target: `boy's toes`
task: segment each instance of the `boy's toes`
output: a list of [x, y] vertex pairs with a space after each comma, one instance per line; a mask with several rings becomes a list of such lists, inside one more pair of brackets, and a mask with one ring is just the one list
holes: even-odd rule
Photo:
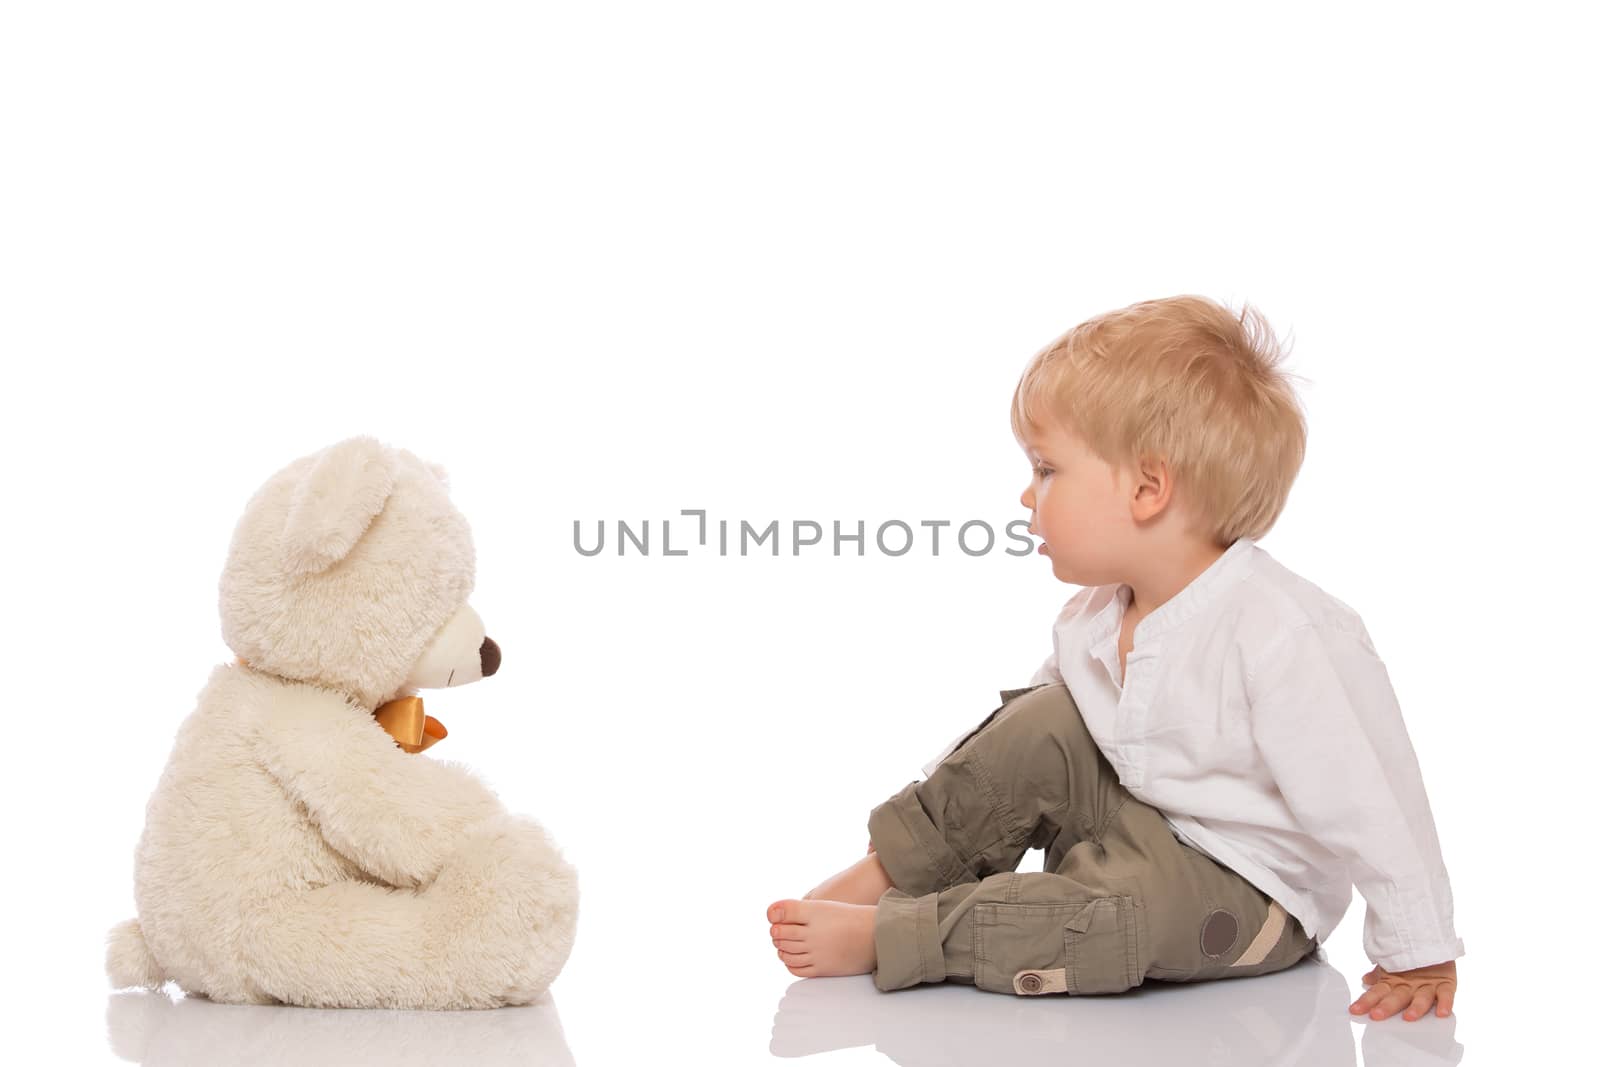
[[771, 938], [775, 942], [802, 941], [807, 927], [797, 924], [776, 924], [770, 927]]
[[816, 969], [815, 962], [809, 951], [791, 951], [780, 946], [777, 951], [777, 955], [790, 973], [802, 977], [808, 977], [815, 973]]
[[776, 924], [783, 923], [804, 923], [803, 908], [800, 901], [785, 899], [777, 902], [770, 906], [767, 912], [767, 917], [770, 923]]

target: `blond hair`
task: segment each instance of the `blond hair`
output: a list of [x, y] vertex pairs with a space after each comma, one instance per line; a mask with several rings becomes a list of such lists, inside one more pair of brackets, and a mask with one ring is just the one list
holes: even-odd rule
[[1303, 461], [1307, 430], [1303, 410], [1289, 379], [1296, 376], [1278, 367], [1285, 353], [1261, 313], [1246, 304], [1237, 316], [1215, 301], [1194, 295], [1140, 302], [1080, 323], [1032, 357], [1016, 388], [1011, 407], [1012, 428], [1019, 441], [1054, 425], [1079, 435], [1097, 456], [1120, 470], [1136, 470], [1140, 458], [1165, 458], [1194, 532], [1226, 547], [1242, 536], [1260, 538], [1276, 523]]

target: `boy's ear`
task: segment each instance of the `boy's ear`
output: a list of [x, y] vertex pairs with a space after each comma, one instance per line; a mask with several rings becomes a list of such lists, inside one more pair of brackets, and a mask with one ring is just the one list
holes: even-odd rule
[[286, 565], [295, 574], [319, 573], [346, 556], [384, 505], [394, 488], [393, 464], [386, 450], [375, 438], [360, 435], [328, 447], [316, 456], [311, 468], [293, 492], [284, 527]]
[[1170, 468], [1165, 459], [1158, 457], [1141, 457], [1132, 475], [1134, 488], [1133, 505], [1136, 518], [1148, 519], [1158, 514], [1171, 503], [1174, 487]]

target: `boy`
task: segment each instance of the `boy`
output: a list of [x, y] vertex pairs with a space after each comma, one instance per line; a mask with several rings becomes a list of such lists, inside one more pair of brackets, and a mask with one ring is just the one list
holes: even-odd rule
[[[1026, 688], [1001, 691], [1001, 706], [869, 816], [869, 854], [801, 899], [775, 902], [767, 912], [777, 953], [794, 975], [873, 974], [880, 990], [951, 979], [1014, 994], [1122, 992], [1149, 977], [1178, 982], [1281, 971], [1316, 950], [1347, 911], [1353, 879], [1367, 901], [1364, 947], [1376, 964], [1352, 1013], [1450, 1014], [1463, 944], [1453, 930], [1453, 899], [1421, 777], [1387, 674], [1357, 613], [1256, 547], [1280, 514], [1305, 452], [1305, 420], [1267, 323], [1248, 306], [1237, 318], [1214, 301], [1187, 296], [1137, 303], [1078, 325], [1032, 358], [1012, 398], [1012, 427], [1035, 469], [1021, 498], [1056, 579], [1084, 587], [1066, 603], [1054, 626], [1054, 649]], [[1014, 872], [1028, 847], [1047, 849], [1043, 872]]]

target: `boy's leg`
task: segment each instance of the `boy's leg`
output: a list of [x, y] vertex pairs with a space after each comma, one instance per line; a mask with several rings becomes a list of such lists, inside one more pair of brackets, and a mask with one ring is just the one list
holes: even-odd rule
[[1014, 869], [1028, 848], [1039, 847], [1062, 853], [1080, 840], [1095, 836], [1126, 793], [1092, 739], [1066, 687], [1058, 683], [1002, 692], [1002, 704], [921, 782], [912, 783], [871, 812], [868, 827], [872, 844], [894, 887], [913, 898]]
[[[878, 986], [885, 989], [951, 978], [1016, 993], [1121, 991], [1150, 976], [1182, 981], [1262, 973], [1292, 964], [1315, 947], [1297, 922], [1241, 876], [1178, 841], [1158, 811], [1131, 796], [1095, 744], [1065, 686], [1052, 684], [1002, 692], [1002, 705], [921, 782], [913, 783], [875, 809], [868, 820], [871, 841], [894, 886], [879, 899], [874, 929]], [[1030, 847], [1047, 848], [1049, 873], [1010, 874]]]
[[915, 897], [893, 888], [879, 898], [874, 931], [877, 989], [892, 990], [926, 982], [957, 981], [1004, 993], [1118, 993], [1151, 978], [1187, 982], [1265, 974], [1293, 965], [1318, 947], [1294, 918], [1238, 874], [1178, 840], [1156, 809], [1131, 798], [1118, 811], [1102, 837], [1069, 847], [1055, 872], [1005, 873]]
[[977, 925], [993, 915], [996, 902], [1044, 909], [1057, 919], [1055, 940], [1060, 942], [1065, 920], [1064, 900], [1088, 898], [1091, 888], [1049, 875], [1009, 875], [1028, 848], [1046, 848], [1056, 857], [1082, 841], [1096, 839], [1113, 813], [1128, 796], [1089, 733], [1067, 688], [1059, 683], [1002, 692], [1002, 705], [920, 782], [912, 783], [873, 810], [869, 818], [870, 839], [894, 887], [879, 899], [874, 935], [878, 964], [875, 981], [886, 989], [946, 978], [975, 981], [983, 948], [974, 941]]
[[892, 889], [880, 899], [875, 915], [876, 985], [885, 990], [947, 979], [973, 983], [986, 990], [1024, 995], [1117, 993], [1142, 983], [1146, 977], [1190, 981], [1263, 974], [1290, 966], [1317, 947], [1296, 921], [1241, 876], [1178, 841], [1157, 810], [1129, 796], [1113, 813], [1103, 832], [1065, 849], [1054, 872], [993, 874], [978, 881], [916, 896]]
[[826, 879], [806, 894], [804, 899], [816, 899], [858, 904], [875, 904], [882, 893], [893, 886], [875, 851], [868, 854], [842, 871]]

